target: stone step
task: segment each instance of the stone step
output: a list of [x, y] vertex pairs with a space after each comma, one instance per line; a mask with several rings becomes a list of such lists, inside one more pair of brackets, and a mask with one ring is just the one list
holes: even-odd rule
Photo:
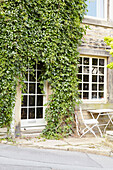
[[36, 136], [39, 136], [42, 132], [42, 130], [46, 127], [44, 126], [40, 126], [36, 127], [25, 127], [21, 128], [21, 136], [30, 136], [28, 137], [32, 136], [30, 137], [34, 136], [32, 137]]

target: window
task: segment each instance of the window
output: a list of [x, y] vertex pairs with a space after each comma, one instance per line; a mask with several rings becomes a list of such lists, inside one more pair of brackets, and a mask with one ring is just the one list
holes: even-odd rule
[[34, 74], [31, 74], [31, 72], [29, 68], [28, 71], [26, 75], [26, 79], [25, 83], [26, 87], [26, 92], [22, 93], [23, 97], [23, 100], [21, 108], [21, 119], [28, 120], [32, 120], [41, 119], [45, 116], [43, 114], [44, 108], [43, 103], [44, 105], [44, 93], [43, 95], [39, 86], [41, 84], [38, 82], [38, 78], [41, 72], [41, 70], [37, 68], [37, 66], [36, 64]]
[[106, 60], [105, 58], [87, 57], [80, 57], [79, 71], [78, 75], [79, 81], [79, 86], [80, 98], [84, 100], [97, 101], [105, 101], [106, 97]]
[[87, 11], [87, 16], [90, 16], [100, 18], [105, 18], [106, 12], [106, 6], [107, 8], [106, 0], [87, 0], [87, 2], [86, 2], [88, 6], [87, 7], [88, 13]]

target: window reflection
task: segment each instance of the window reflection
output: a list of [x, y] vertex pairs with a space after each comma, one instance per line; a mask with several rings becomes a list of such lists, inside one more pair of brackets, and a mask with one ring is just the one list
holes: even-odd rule
[[89, 65], [89, 58], [84, 58], [84, 60], [83, 64], [85, 65]]

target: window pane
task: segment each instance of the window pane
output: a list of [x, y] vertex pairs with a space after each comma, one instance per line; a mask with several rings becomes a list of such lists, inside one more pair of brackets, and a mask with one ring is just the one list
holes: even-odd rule
[[104, 59], [99, 59], [99, 66], [104, 66]]
[[80, 73], [82, 73], [82, 66], [79, 66], [78, 71]]
[[82, 64], [82, 57], [80, 57], [79, 60], [79, 64]]
[[32, 73], [34, 74], [29, 74], [29, 81], [35, 82], [36, 80], [36, 72]]
[[83, 69], [84, 74], [85, 73], [89, 73], [89, 67], [88, 66], [84, 66]]
[[97, 99], [97, 92], [92, 92], [92, 99]]
[[28, 81], [28, 71], [25, 75], [26, 79], [25, 81]]
[[83, 64], [85, 65], [89, 65], [89, 58], [83, 58], [83, 62], [84, 60]]
[[22, 108], [21, 111], [21, 119], [27, 119], [27, 108]]
[[36, 111], [37, 109], [36, 118], [43, 118], [43, 108], [37, 108]]
[[97, 82], [97, 77], [98, 76], [94, 75], [92, 77], [92, 82]]
[[78, 75], [79, 82], [80, 81], [82, 81], [82, 75]]
[[101, 67], [99, 69], [99, 74], [104, 74], [104, 69], [105, 68]]
[[97, 91], [97, 84], [92, 84], [92, 91]]
[[29, 106], [35, 106], [35, 95], [33, 96], [29, 96]]
[[35, 83], [29, 83], [29, 93], [35, 94]]
[[98, 65], [98, 59], [94, 58], [92, 60], [92, 65]]
[[83, 75], [83, 81], [85, 82], [89, 82], [89, 75]]
[[104, 76], [99, 76], [99, 82], [104, 82]]
[[83, 99], [89, 99], [89, 93], [87, 92], [83, 92]]
[[103, 92], [99, 92], [99, 98], [104, 98], [104, 93]]
[[39, 76], [40, 78], [41, 71], [37, 71], [37, 81], [39, 81]]
[[82, 98], [82, 92], [79, 93], [79, 98]]
[[89, 90], [89, 84], [84, 83], [83, 86], [83, 90]]
[[37, 94], [42, 94], [41, 89], [39, 86], [41, 85], [39, 84], [37, 84]]
[[98, 74], [98, 67], [92, 67], [92, 74]]
[[96, 17], [97, 15], [97, 0], [87, 0], [87, 2], [86, 2], [88, 6], [87, 7], [88, 12], [87, 13], [88, 16], [92, 16]]
[[23, 87], [22, 92], [23, 93], [28, 93], [28, 83], [25, 83], [25, 87], [24, 85], [25, 89]]
[[22, 106], [27, 106], [27, 96], [25, 95], [24, 94], [22, 102]]
[[80, 90], [82, 90], [82, 83], [79, 83], [78, 88]]
[[104, 84], [99, 84], [99, 91], [104, 91]]
[[35, 108], [29, 108], [29, 117], [27, 118], [31, 119], [35, 119]]
[[37, 96], [37, 106], [43, 106], [43, 96]]

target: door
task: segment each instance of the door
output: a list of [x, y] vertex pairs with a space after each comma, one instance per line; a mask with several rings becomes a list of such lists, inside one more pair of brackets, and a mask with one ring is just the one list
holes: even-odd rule
[[42, 93], [40, 88], [39, 86], [40, 84], [38, 80], [40, 73], [41, 75], [41, 70], [39, 69], [37, 65], [36, 64], [34, 68], [35, 70], [33, 74], [31, 74], [31, 69], [28, 69], [26, 76], [26, 81], [24, 82], [26, 86], [26, 90], [22, 93], [23, 98], [21, 108], [21, 127], [25, 127], [45, 125], [46, 124], [44, 119], [45, 113], [45, 107], [44, 105], [46, 101], [46, 85], [44, 85], [44, 88], [45, 94]]

